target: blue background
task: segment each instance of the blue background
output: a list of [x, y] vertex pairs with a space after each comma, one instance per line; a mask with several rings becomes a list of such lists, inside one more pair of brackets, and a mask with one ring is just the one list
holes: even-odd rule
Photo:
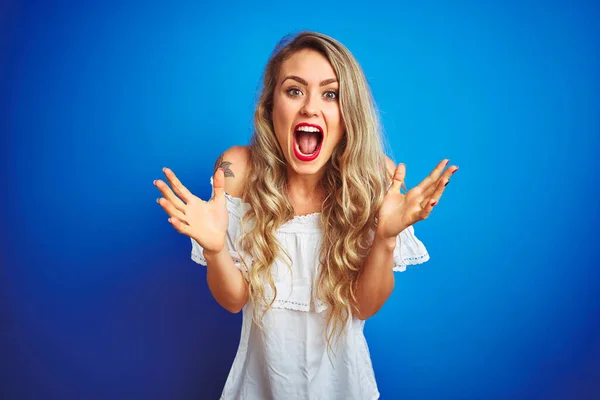
[[600, 399], [600, 274], [598, 266], [600, 103], [600, 7], [592, 1], [550, 2], [431, 1], [384, 4], [353, 2], [217, 4], [106, 2], [102, 3], [5, 1], [0, 6], [1, 251], [0, 288], [0, 399], [217, 399], [237, 350], [241, 317], [221, 309], [208, 292], [204, 267], [190, 261], [190, 240], [173, 229], [155, 200], [159, 193], [151, 183], [167, 165], [201, 198], [210, 196], [209, 178], [215, 158], [229, 146], [249, 142], [253, 109], [261, 72], [275, 44], [283, 35], [306, 28], [335, 36], [355, 54], [365, 71], [381, 113], [389, 144], [388, 155], [407, 164], [407, 184], [414, 187], [445, 156], [460, 167], [430, 218], [414, 227], [431, 254], [431, 260], [396, 276], [395, 292], [379, 313], [367, 322], [366, 332], [382, 399]]

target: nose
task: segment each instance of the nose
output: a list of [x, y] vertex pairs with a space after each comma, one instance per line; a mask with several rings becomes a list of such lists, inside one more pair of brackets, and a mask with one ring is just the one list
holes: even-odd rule
[[312, 94], [308, 96], [306, 96], [304, 103], [300, 112], [304, 115], [310, 117], [319, 115], [318, 114], [318, 108], [317, 101]]

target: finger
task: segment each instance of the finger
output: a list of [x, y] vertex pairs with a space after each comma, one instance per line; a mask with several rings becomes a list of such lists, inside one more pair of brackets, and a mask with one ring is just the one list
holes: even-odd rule
[[163, 171], [168, 180], [171, 184], [173, 190], [182, 201], [187, 204], [193, 196], [189, 190], [183, 185], [172, 171], [168, 168], [163, 168]]
[[213, 190], [214, 192], [212, 200], [219, 200], [223, 198], [225, 193], [224, 186], [225, 180], [224, 171], [222, 168], [218, 168], [213, 177]]
[[423, 208], [426, 216], [432, 211], [433, 207], [437, 205], [445, 189], [445, 188], [449, 181], [447, 180], [440, 180], [436, 186], [436, 189], [432, 195], [427, 201]]
[[446, 159], [441, 161], [425, 179], [417, 186], [421, 191], [421, 192], [425, 192], [428, 187], [433, 183], [435, 183], [441, 174], [443, 170], [448, 163], [450, 159]]
[[395, 192], [399, 192], [401, 188], [403, 185], [406, 173], [406, 168], [405, 164], [401, 163], [400, 163], [396, 169], [393, 178], [392, 184], [390, 187], [389, 191]]
[[181, 211], [176, 208], [173, 204], [166, 199], [164, 198], [160, 198], [156, 200], [158, 203], [163, 209], [170, 217], [176, 217], [187, 225], [187, 220], [185, 214]]
[[181, 221], [178, 219], [174, 217], [169, 217], [168, 221], [178, 232], [188, 236], [190, 236], [191, 232], [189, 226], [185, 224]]
[[182, 212], [184, 211], [185, 204], [175, 195], [171, 189], [166, 183], [161, 180], [154, 180], [154, 184], [159, 190], [165, 199], [172, 203], [175, 208]]
[[458, 166], [451, 166], [446, 170], [438, 180], [435, 184], [431, 184], [423, 193], [423, 195], [425, 199], [429, 199], [433, 194], [436, 189], [438, 184], [440, 180], [444, 180], [446, 181], [446, 185], [449, 183], [451, 175], [452, 175], [458, 170]]

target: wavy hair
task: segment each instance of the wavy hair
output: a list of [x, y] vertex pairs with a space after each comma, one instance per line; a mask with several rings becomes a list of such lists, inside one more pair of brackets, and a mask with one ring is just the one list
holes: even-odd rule
[[[367, 81], [359, 64], [347, 48], [333, 38], [314, 32], [301, 32], [297, 35], [284, 37], [275, 48], [265, 68], [261, 90], [254, 116], [254, 132], [250, 141], [250, 170], [244, 191], [244, 199], [250, 206], [243, 219], [245, 226], [251, 222], [252, 227], [242, 235], [240, 242], [242, 249], [254, 261], [249, 271], [251, 301], [265, 306], [262, 313], [255, 307], [254, 319], [261, 326], [262, 317], [271, 307], [277, 295], [277, 290], [271, 275], [271, 266], [277, 257], [287, 256], [286, 264], [291, 265], [289, 256], [276, 238], [277, 228], [294, 217], [294, 209], [285, 194], [287, 179], [287, 166], [284, 154], [275, 136], [272, 117], [274, 93], [281, 64], [299, 50], [312, 49], [322, 54], [331, 64], [339, 84], [339, 102], [345, 133], [327, 164], [319, 185], [327, 196], [322, 204], [321, 221], [324, 230], [322, 246], [319, 254], [320, 266], [316, 295], [328, 308], [325, 338], [328, 346], [340, 337], [352, 311], [357, 307], [355, 292], [357, 280], [373, 239], [373, 231], [376, 226], [376, 216], [384, 196], [389, 178], [387, 171], [378, 114]], [[264, 289], [265, 281], [275, 294], [271, 302], [266, 301]]]

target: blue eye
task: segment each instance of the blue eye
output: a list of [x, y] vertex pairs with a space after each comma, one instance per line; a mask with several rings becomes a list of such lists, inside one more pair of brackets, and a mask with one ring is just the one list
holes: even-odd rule
[[335, 91], [331, 90], [324, 93], [324, 97], [325, 97], [329, 100], [336, 100], [338, 97], [338, 93]]

